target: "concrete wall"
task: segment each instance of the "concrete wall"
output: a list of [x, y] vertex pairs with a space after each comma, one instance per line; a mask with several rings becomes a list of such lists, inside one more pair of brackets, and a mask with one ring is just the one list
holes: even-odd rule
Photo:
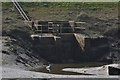
[[[62, 27], [70, 27], [70, 29], [68, 28], [69, 29], [64, 28], [62, 29], [62, 33], [56, 36], [58, 36], [60, 37], [55, 39], [54, 37], [56, 34], [53, 33], [54, 35], [50, 37], [46, 37], [38, 38], [36, 37], [33, 42], [34, 46], [35, 46], [34, 48], [39, 55], [40, 56], [47, 60], [51, 62], [58, 63], [70, 63], [91, 61], [99, 61], [100, 58], [107, 54], [109, 54], [109, 50], [108, 41], [106, 38], [102, 37], [103, 38], [99, 37], [87, 37], [79, 33], [77, 33], [77, 37], [73, 31], [72, 33], [73, 27], [71, 27], [69, 21], [40, 21], [36, 22], [40, 25], [44, 26], [43, 27], [42, 29], [47, 30], [48, 28], [48, 22], [52, 22], [54, 26], [55, 25], [62, 25]], [[42, 34], [49, 34], [49, 32], [45, 32]]]
[[92, 61], [97, 61], [98, 59], [98, 62], [100, 58], [109, 53], [109, 51], [108, 40], [105, 38], [86, 38], [84, 39], [85, 44], [84, 51], [81, 46], [80, 48], [80, 44], [77, 40], [73, 34], [63, 34], [59, 36], [62, 38], [57, 38], [55, 41], [54, 38], [55, 37], [43, 38], [34, 39], [33, 43], [34, 42], [35, 49], [39, 55], [40, 56], [49, 61], [55, 63], [73, 63], [77, 62], [77, 63], [81, 62]]

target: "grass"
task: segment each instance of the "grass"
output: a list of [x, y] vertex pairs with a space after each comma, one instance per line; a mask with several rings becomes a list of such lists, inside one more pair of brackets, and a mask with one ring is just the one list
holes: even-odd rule
[[[28, 3], [24, 2], [18, 2], [24, 7], [31, 7], [35, 6], [33, 7], [45, 8], [43, 7], [56, 8], [54, 7], [59, 8], [71, 8], [69, 9], [74, 8], [74, 9], [77, 8], [89, 9], [100, 8], [108, 8], [106, 7], [110, 8], [117, 7], [118, 6], [118, 2], [84, 2], [86, 3], [78, 2], [26, 2]], [[3, 7], [6, 6], [8, 7], [12, 5], [12, 3], [10, 2], [4, 2]]]
[[[83, 10], [85, 11], [88, 10], [88, 12], [87, 13], [94, 16], [94, 15], [98, 16], [102, 17], [100, 15], [104, 14], [103, 15], [103, 16], [105, 15], [106, 18], [106, 15], [105, 14], [101, 13], [105, 11], [108, 12], [108, 14], [107, 15], [109, 15], [109, 11], [110, 12], [112, 10], [116, 9], [117, 12], [118, 6], [118, 2], [84, 2], [86, 3], [78, 2], [19, 2], [21, 6], [22, 6], [25, 11], [29, 12], [29, 14], [27, 14], [36, 19], [48, 20], [52, 20], [50, 19], [54, 20], [58, 19], [59, 20], [75, 20], [76, 15], [78, 15], [82, 9]], [[3, 4], [3, 8], [12, 8], [13, 3], [9, 2], [4, 2]], [[95, 11], [97, 12], [97, 9], [99, 13], [100, 12], [100, 14], [98, 15], [98, 13], [95, 13], [93, 12]], [[69, 15], [69, 13], [72, 13], [72, 15]], [[108, 17], [112, 17], [110, 16], [108, 16]], [[115, 13], [117, 13], [116, 11]]]

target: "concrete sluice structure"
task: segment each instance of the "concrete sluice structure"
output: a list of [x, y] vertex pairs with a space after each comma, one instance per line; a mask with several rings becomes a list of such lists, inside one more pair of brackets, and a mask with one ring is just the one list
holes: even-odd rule
[[32, 30], [33, 30], [34, 34], [30, 36], [33, 38], [34, 48], [39, 55], [50, 62], [64, 62], [62, 63], [71, 62], [79, 62], [90, 61], [94, 61], [98, 60], [106, 54], [110, 53], [109, 52], [108, 41], [105, 37], [91, 37], [81, 34], [82, 31], [86, 29], [85, 28], [81, 28], [80, 25], [81, 24], [86, 23], [84, 22], [66, 21], [34, 21], [36, 22], [31, 21], [25, 12], [22, 8], [17, 1], [18, 0], [12, 0], [13, 3], [16, 8], [21, 15]]
[[38, 21], [36, 22], [32, 22], [32, 27], [35, 33], [36, 34], [31, 35], [31, 36], [33, 40], [34, 48], [38, 54], [38, 55], [42, 57], [48, 61], [54, 63], [80, 63], [78, 62], [98, 61], [105, 55], [109, 53], [109, 47], [107, 38], [106, 38], [102, 36], [93, 36], [91, 37], [87, 35], [83, 34], [81, 34], [81, 31], [86, 30], [77, 25], [81, 24], [80, 22], [68, 21]]

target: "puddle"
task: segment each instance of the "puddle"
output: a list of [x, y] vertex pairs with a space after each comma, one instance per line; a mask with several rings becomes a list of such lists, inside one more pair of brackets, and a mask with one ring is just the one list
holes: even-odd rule
[[46, 67], [41, 68], [37, 68], [31, 71], [41, 72], [46, 73], [55, 74], [68, 75], [92, 75], [90, 74], [85, 74], [81, 73], [73, 72], [62, 71], [62, 69], [67, 68], [77, 68], [90, 67], [96, 67], [108, 64], [108, 63], [92, 62], [90, 62], [88, 63], [73, 64], [52, 64], [50, 69], [50, 73], [46, 68]]

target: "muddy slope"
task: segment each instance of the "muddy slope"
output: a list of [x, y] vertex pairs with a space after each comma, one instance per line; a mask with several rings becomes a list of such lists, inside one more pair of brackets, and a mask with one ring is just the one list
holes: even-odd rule
[[[31, 31], [25, 24], [22, 20], [17, 19], [13, 17], [4, 16], [3, 14], [3, 22], [2, 39], [2, 60], [3, 58], [2, 64], [4, 67], [17, 68], [28, 70], [33, 69], [37, 67], [42, 67], [45, 62], [46, 64], [46, 61], [39, 56], [35, 55], [35, 51], [31, 48], [33, 47], [32, 44], [32, 40], [30, 36], [31, 32]], [[5, 13], [8, 11], [9, 13], [9, 9], [7, 9]], [[3, 12], [4, 14], [4, 9]]]

